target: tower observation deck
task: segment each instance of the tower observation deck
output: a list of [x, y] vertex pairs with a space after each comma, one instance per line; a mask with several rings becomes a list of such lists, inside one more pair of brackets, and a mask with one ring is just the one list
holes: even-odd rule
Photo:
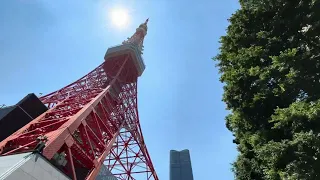
[[118, 179], [124, 180], [145, 179], [159, 180], [153, 165], [145, 143], [140, 125], [137, 104], [137, 79], [144, 71], [145, 65], [141, 56], [143, 51], [143, 42], [147, 32], [148, 19], [139, 26], [134, 34], [120, 45], [109, 48], [105, 54], [103, 63], [83, 77], [61, 89], [39, 98], [49, 109], [45, 112], [8, 137], [0, 143], [0, 156], [11, 156], [36, 151], [56, 168], [61, 172], [71, 179], [77, 180], [88, 179], [95, 179], [99, 173], [101, 168], [105, 168], [110, 172]]

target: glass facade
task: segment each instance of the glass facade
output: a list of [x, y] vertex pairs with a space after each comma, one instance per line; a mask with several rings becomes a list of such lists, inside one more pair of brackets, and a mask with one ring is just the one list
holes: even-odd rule
[[95, 180], [116, 180], [118, 179], [114, 176], [112, 174], [103, 163], [102, 165], [98, 175], [97, 176]]
[[170, 180], [193, 180], [193, 176], [191, 163], [190, 154], [189, 150], [175, 151], [177, 150], [171, 150], [170, 153]]

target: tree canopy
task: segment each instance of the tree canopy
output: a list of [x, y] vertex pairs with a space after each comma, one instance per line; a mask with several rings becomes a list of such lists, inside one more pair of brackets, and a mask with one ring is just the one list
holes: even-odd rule
[[281, 179], [299, 180], [310, 179], [320, 179], [320, 0], [240, 0], [241, 8], [234, 13], [229, 20], [230, 24], [227, 29], [227, 34], [221, 37], [221, 45], [219, 54], [214, 58], [217, 62], [221, 75], [220, 81], [224, 83], [224, 92], [223, 99], [231, 113], [226, 118], [226, 126], [233, 133], [239, 154], [233, 165], [233, 169], [236, 179], [240, 180]]

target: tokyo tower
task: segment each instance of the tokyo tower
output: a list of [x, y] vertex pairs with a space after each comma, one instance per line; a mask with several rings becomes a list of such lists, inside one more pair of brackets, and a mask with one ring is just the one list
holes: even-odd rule
[[145, 67], [142, 57], [144, 39], [147, 33], [148, 19], [139, 26], [134, 34], [120, 45], [109, 48], [105, 54], [103, 63], [83, 77], [61, 89], [39, 98], [48, 108], [48, 110], [5, 139], [0, 144], [0, 153], [1, 157], [6, 157], [28, 152], [38, 151], [46, 160], [53, 164], [61, 172], [71, 179], [96, 179], [104, 167], [114, 178], [124, 180], [146, 179], [159, 180], [153, 165], [145, 143], [140, 125], [137, 103], [137, 78], [142, 75]]

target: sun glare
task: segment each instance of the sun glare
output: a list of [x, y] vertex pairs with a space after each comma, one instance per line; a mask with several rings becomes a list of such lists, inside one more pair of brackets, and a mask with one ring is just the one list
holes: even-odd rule
[[126, 9], [120, 8], [114, 8], [116, 9], [112, 9], [110, 14], [111, 16], [111, 20], [113, 25], [114, 25], [118, 28], [123, 28], [128, 25], [129, 21], [129, 17], [128, 12]]

